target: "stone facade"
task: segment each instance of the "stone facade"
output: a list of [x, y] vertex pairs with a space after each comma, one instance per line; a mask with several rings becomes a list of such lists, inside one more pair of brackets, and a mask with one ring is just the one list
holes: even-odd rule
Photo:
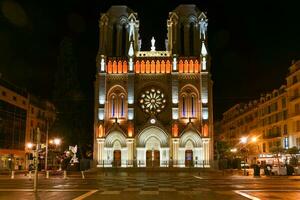
[[210, 71], [209, 57], [207, 49], [207, 16], [194, 5], [181, 5], [171, 12], [167, 21], [167, 28], [166, 51], [156, 50], [154, 37], [151, 41], [151, 47], [149, 51], [141, 51], [141, 40], [139, 36], [139, 24], [138, 15], [126, 6], [113, 6], [105, 13], [101, 15], [99, 22], [100, 33], [99, 38], [99, 48], [96, 60], [97, 71], [95, 84], [94, 127], [94, 157], [99, 167], [125, 166], [167, 166], [171, 163], [175, 166], [183, 166], [210, 167], [209, 162], [213, 157], [213, 129], [212, 84]]

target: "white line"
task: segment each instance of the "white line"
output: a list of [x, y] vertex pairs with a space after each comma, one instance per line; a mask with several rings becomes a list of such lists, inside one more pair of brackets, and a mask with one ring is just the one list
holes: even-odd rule
[[254, 196], [248, 194], [240, 191], [236, 191], [234, 192], [249, 199], [254, 200], [259, 200], [261, 199]]
[[73, 199], [74, 200], [81, 200], [87, 197], [92, 195], [93, 194], [99, 190], [92, 190], [78, 197]]
[[277, 190], [273, 189], [261, 189], [259, 190], [239, 190], [237, 191], [246, 192], [300, 192], [300, 189], [277, 189], [279, 190], [275, 189]]
[[[49, 192], [72, 192], [77, 191], [82, 192], [93, 191], [93, 189], [38, 189], [38, 191]], [[33, 192], [33, 189], [11, 189], [7, 188], [9, 189], [0, 189], [0, 192]]]
[[202, 179], [204, 178], [197, 176], [193, 176], [198, 179]]

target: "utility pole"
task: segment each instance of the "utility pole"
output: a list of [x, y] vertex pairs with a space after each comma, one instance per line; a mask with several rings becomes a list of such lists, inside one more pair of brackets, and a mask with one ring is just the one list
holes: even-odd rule
[[40, 131], [38, 127], [37, 129], [37, 138], [35, 158], [35, 169], [34, 184], [34, 192], [37, 192], [38, 175], [38, 165], [39, 159], [38, 161], [39, 154], [40, 138], [41, 140]]
[[47, 174], [48, 165], [47, 167], [48, 163], [48, 127], [49, 129], [48, 118], [46, 121], [46, 145], [45, 160], [45, 171]]

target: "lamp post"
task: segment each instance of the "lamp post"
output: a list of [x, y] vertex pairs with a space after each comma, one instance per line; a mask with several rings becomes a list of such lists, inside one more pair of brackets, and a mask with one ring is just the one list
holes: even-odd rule
[[[243, 165], [244, 169], [244, 175], [246, 175], [246, 165], [247, 155], [249, 151], [249, 150], [246, 146], [246, 144], [249, 144], [248, 139], [248, 137], [241, 137], [240, 139], [240, 143], [244, 144], [243, 145], [243, 148], [242, 148], [244, 152], [244, 167]], [[254, 137], [251, 138], [250, 142], [255, 143], [256, 143], [257, 139], [258, 138], [254, 136]]]
[[38, 175], [38, 164], [39, 158], [38, 160], [39, 155], [39, 151], [38, 153], [40, 142], [40, 131], [38, 127], [37, 130], [37, 140], [35, 156], [35, 169], [34, 184], [34, 192], [37, 192]]
[[48, 128], [49, 124], [48, 126], [48, 120], [46, 120], [46, 146], [45, 161], [45, 170], [47, 174], [48, 164], [48, 130], [49, 126]]

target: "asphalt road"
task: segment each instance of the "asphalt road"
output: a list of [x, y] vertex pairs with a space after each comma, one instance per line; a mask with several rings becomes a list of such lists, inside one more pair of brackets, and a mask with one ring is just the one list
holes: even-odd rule
[[300, 199], [300, 177], [264, 177], [258, 178], [238, 176], [223, 176], [206, 174], [184, 173], [154, 173], [123, 173], [91, 174], [84, 179], [79, 176], [69, 176], [66, 180], [61, 177], [53, 177], [47, 180], [42, 175], [39, 179], [39, 190], [36, 194], [32, 190], [33, 184], [33, 180], [26, 177], [17, 177], [13, 180], [6, 177], [0, 177], [0, 199], [10, 200], [17, 199], [45, 199], [49, 200], [90, 199], [113, 200], [117, 199], [128, 200], [153, 199], [157, 200], [198, 199], [208, 199], [226, 200], [233, 199], [255, 199], [253, 200], [278, 199], [293, 200]]

